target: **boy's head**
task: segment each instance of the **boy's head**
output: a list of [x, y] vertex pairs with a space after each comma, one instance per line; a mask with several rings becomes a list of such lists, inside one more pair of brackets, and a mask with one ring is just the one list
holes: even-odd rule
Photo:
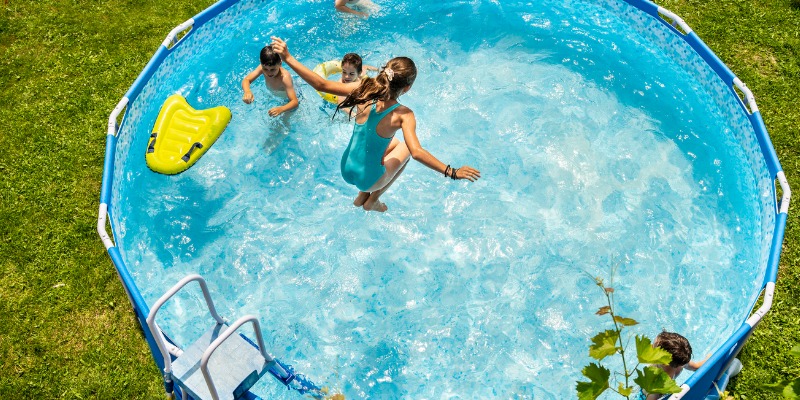
[[271, 45], [267, 45], [261, 50], [260, 55], [260, 61], [262, 69], [265, 75], [271, 78], [277, 76], [280, 72], [281, 60], [279, 54], [275, 53]]
[[670, 367], [677, 368], [682, 367], [691, 361], [692, 353], [692, 349], [687, 339], [681, 335], [676, 333], [663, 331], [657, 336], [653, 343], [653, 347], [658, 347], [668, 352], [672, 355], [672, 360], [669, 365]]
[[358, 81], [361, 75], [363, 70], [362, 61], [361, 57], [355, 53], [347, 53], [341, 61], [342, 75], [342, 83], [348, 83]]

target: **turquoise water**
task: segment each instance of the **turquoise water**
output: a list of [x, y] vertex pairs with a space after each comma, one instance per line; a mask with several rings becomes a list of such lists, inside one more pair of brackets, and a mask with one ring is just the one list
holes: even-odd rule
[[[619, 313], [642, 322], [632, 332], [655, 336], [662, 328], [687, 335], [700, 359], [725, 340], [743, 322], [760, 286], [761, 213], [752, 173], [726, 122], [701, 85], [607, 10], [585, 2], [389, 1], [365, 21], [334, 14], [328, 1], [244, 1], [231, 11], [242, 15], [212, 34], [190, 36], [183, 45], [194, 49], [130, 105], [142, 118], [122, 124], [115, 179], [115, 239], [148, 304], [186, 274], [196, 272], [207, 278], [221, 313], [232, 320], [249, 312], [260, 316], [269, 351], [318, 383], [355, 398], [569, 398], [588, 358], [589, 338], [609, 325], [594, 313], [605, 301], [591, 277], [608, 276], [613, 267]], [[286, 38], [293, 55], [310, 67], [353, 50], [377, 67], [395, 55], [414, 58], [420, 72], [413, 89], [400, 100], [416, 112], [420, 143], [443, 162], [477, 167], [483, 176], [477, 183], [453, 182], [413, 161], [383, 199], [390, 208], [386, 214], [367, 213], [350, 205], [357, 191], [339, 175], [339, 161], [353, 127], [344, 118], [330, 119], [331, 111], [310, 87], [295, 76], [301, 107], [286, 118], [269, 118], [266, 110], [277, 105], [260, 80], [254, 83], [255, 103], [243, 104], [240, 80], [258, 64], [258, 52], [272, 34]], [[163, 100], [178, 91], [196, 108], [228, 105], [234, 116], [225, 133], [196, 165], [178, 176], [155, 175], [143, 163], [147, 139]], [[179, 296], [159, 323], [182, 344], [194, 339], [205, 327], [198, 295]], [[256, 389], [264, 398], [297, 398], [268, 377]]]

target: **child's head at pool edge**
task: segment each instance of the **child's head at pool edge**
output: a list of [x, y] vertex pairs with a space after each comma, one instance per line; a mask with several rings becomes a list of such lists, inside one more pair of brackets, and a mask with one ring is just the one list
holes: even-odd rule
[[[673, 378], [679, 374], [685, 365], [690, 363], [692, 355], [692, 349], [688, 340], [680, 334], [664, 331], [659, 334], [653, 342], [653, 346], [660, 348], [668, 352], [672, 355], [672, 360], [668, 366], [664, 366], [665, 371]], [[669, 370], [665, 369], [669, 366]]]

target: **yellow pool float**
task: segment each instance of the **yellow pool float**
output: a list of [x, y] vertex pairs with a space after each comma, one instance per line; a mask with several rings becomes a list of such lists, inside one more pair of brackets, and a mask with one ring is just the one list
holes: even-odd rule
[[[323, 78], [327, 80], [330, 76], [342, 73], [341, 61], [336, 60], [331, 60], [318, 64], [312, 71]], [[325, 100], [338, 106], [338, 96], [333, 94], [318, 91], [317, 93]]]
[[177, 174], [184, 171], [190, 167], [204, 154], [223, 132], [231, 118], [231, 112], [227, 107], [221, 106], [203, 110], [194, 110], [180, 94], [174, 94], [167, 99], [162, 106], [149, 139], [145, 157], [147, 166], [153, 171], [164, 174]]

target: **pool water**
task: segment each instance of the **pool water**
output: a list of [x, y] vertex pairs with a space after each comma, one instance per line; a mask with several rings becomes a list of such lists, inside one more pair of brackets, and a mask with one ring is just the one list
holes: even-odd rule
[[[726, 121], [700, 84], [608, 10], [584, 1], [378, 1], [380, 8], [366, 21], [335, 13], [329, 1], [243, 1], [225, 13], [240, 15], [213, 34], [189, 36], [182, 45], [192, 48], [129, 106], [142, 117], [123, 123], [115, 173], [115, 240], [149, 305], [184, 275], [196, 272], [207, 278], [221, 314], [232, 320], [248, 313], [260, 316], [269, 351], [317, 383], [354, 398], [571, 398], [588, 356], [589, 338], [610, 325], [594, 313], [606, 301], [592, 278], [614, 276], [619, 313], [641, 322], [630, 332], [654, 336], [663, 329], [680, 332], [691, 341], [697, 359], [709, 353], [742, 323], [760, 287], [761, 210], [753, 174]], [[366, 64], [380, 66], [395, 55], [414, 58], [420, 73], [411, 91], [399, 100], [415, 111], [421, 145], [445, 163], [478, 167], [483, 178], [474, 183], [454, 182], [414, 161], [383, 198], [390, 211], [370, 214], [351, 205], [357, 191], [342, 180], [338, 165], [353, 125], [338, 115], [293, 73], [301, 107], [286, 117], [270, 118], [266, 110], [280, 104], [259, 80], [253, 84], [254, 104], [243, 104], [240, 82], [258, 63], [258, 52], [272, 34], [286, 39], [293, 56], [310, 67], [352, 51], [361, 54]], [[198, 109], [227, 105], [234, 116], [225, 133], [191, 169], [175, 177], [152, 173], [143, 162], [147, 139], [162, 102], [177, 91]], [[182, 344], [197, 338], [208, 320], [196, 294], [178, 296], [159, 323]], [[259, 382], [255, 392], [266, 398], [297, 398], [269, 377]]]

